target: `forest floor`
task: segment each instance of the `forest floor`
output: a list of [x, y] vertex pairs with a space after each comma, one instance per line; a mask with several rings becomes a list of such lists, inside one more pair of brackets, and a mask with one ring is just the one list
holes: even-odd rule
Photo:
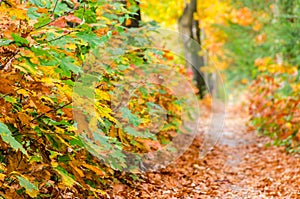
[[193, 198], [294, 198], [300, 198], [300, 158], [294, 155], [290, 155], [286, 153], [284, 148], [271, 146], [265, 146], [271, 141], [267, 138], [257, 136], [256, 132], [248, 129], [246, 123], [249, 118], [246, 111], [242, 106], [234, 105], [227, 108], [227, 114], [224, 128], [224, 132], [218, 143], [208, 155], [201, 159], [199, 157], [199, 149], [202, 143], [201, 138], [196, 138], [193, 143], [189, 148], [177, 161], [163, 169], [156, 172], [151, 172], [140, 174], [140, 181], [130, 185], [118, 184], [113, 185], [113, 190], [108, 194], [113, 198], [119, 199], [126, 198], [182, 198], [186, 199]]

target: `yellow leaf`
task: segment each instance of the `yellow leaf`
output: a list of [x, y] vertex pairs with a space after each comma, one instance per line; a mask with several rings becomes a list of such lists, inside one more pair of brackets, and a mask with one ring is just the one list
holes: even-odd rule
[[85, 176], [82, 170], [77, 167], [79, 164], [76, 160], [72, 160], [74, 161], [69, 162], [69, 165], [78, 173], [80, 177], [84, 177]]
[[54, 103], [52, 99], [46, 96], [42, 96], [40, 99], [42, 100], [43, 99], [46, 101], [50, 102], [53, 106], [54, 104]]
[[52, 78], [46, 77], [44, 77], [40, 80], [45, 83], [46, 86], [50, 86], [53, 87], [55, 85]]
[[110, 95], [108, 93], [98, 89], [96, 89], [95, 92], [95, 98], [98, 100], [104, 100], [109, 101], [110, 99]]
[[17, 18], [22, 20], [26, 19], [27, 13], [28, 12], [24, 9], [10, 9], [9, 13], [11, 16], [15, 16]]
[[100, 117], [99, 119], [95, 117], [92, 117], [89, 123], [89, 128], [93, 131], [97, 131], [98, 127], [98, 121], [100, 118], [100, 122], [104, 123], [102, 119], [101, 121]]
[[199, 15], [196, 13], [195, 12], [193, 17], [195, 21], [196, 19], [196, 21], [200, 19]]
[[125, 23], [127, 27], [128, 26], [131, 25], [132, 22], [131, 19], [127, 19]]
[[4, 165], [0, 163], [0, 169], [5, 171], [6, 169]]
[[68, 99], [72, 99], [73, 95], [73, 90], [70, 86], [63, 84], [65, 85], [57, 85], [59, 90], [65, 94], [68, 98]]
[[105, 191], [98, 189], [93, 188], [89, 186], [90, 191], [98, 193], [102, 195], [105, 195], [107, 193]]
[[95, 102], [95, 107], [97, 111], [97, 115], [99, 118], [103, 118], [104, 117], [108, 119], [113, 122], [116, 122], [116, 119], [111, 116], [112, 112], [113, 111], [109, 108], [105, 106], [98, 102], [96, 104]]
[[39, 7], [36, 12], [41, 13], [48, 13], [49, 10], [45, 8], [41, 8]]
[[84, 164], [81, 165], [89, 169], [94, 172], [98, 175], [100, 176], [104, 176], [106, 174], [104, 172], [97, 167], [95, 166], [84, 163]]
[[72, 43], [70, 44], [69, 44], [65, 46], [67, 49], [74, 50], [77, 48], [76, 44]]
[[29, 92], [24, 89], [21, 89], [16, 91], [17, 93], [17, 94], [21, 95], [21, 93], [24, 97], [28, 97], [29, 96]]
[[2, 183], [5, 179], [6, 175], [1, 173], [0, 174], [0, 181], [2, 181]]
[[76, 127], [72, 125], [73, 126], [68, 126], [67, 129], [69, 131], [77, 131], [78, 130], [77, 127]]
[[292, 126], [292, 124], [288, 122], [289, 123], [287, 123], [284, 125], [285, 127], [286, 128], [290, 130], [291, 130]]
[[80, 184], [78, 183], [77, 183], [74, 179], [64, 172], [63, 171], [61, 168], [62, 167], [54, 167], [54, 170], [57, 171], [60, 176], [61, 176], [63, 184], [69, 187], [71, 187], [75, 184]]
[[[50, 163], [52, 164], [52, 167], [57, 167], [59, 165], [57, 164], [59, 163], [55, 162]], [[57, 155], [51, 157], [50, 155], [50, 158], [54, 158], [59, 154], [55, 154]]]
[[[21, 70], [27, 74], [27, 73], [36, 74], [36, 68], [34, 68], [25, 63], [19, 63], [18, 66], [19, 69], [22, 68]], [[16, 67], [15, 65], [14, 67]]]
[[[59, 139], [61, 143], [65, 145], [66, 146], [71, 147], [69, 143], [64, 140], [59, 134], [55, 134], [55, 137]], [[56, 132], [59, 133], [63, 134], [65, 131], [65, 129], [55, 126]]]
[[31, 57], [30, 61], [34, 64], [39, 64], [40, 63], [38, 57], [34, 56], [36, 57]]

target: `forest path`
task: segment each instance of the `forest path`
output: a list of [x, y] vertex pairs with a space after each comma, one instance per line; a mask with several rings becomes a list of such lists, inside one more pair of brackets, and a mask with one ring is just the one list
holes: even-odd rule
[[224, 132], [218, 143], [210, 153], [202, 159], [199, 159], [199, 149], [201, 145], [201, 139], [197, 138], [186, 152], [176, 161], [168, 167], [157, 172], [149, 172], [141, 175], [141, 181], [132, 185], [122, 185], [114, 186], [113, 197], [118, 199], [125, 198], [182, 198], [186, 199], [193, 198], [276, 198], [300, 198], [300, 158], [285, 153], [284, 148], [272, 147], [265, 147], [270, 140], [267, 138], [258, 137], [255, 131], [251, 131], [247, 130], [246, 123], [248, 120], [248, 115], [242, 106], [233, 105], [227, 109], [227, 115], [225, 123]]

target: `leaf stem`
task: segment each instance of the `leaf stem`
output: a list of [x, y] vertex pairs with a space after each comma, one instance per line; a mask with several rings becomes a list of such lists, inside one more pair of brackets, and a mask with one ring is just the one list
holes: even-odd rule
[[54, 7], [52, 11], [52, 15], [54, 15], [55, 10], [57, 6], [59, 0], [56, 0]]
[[30, 122], [32, 122], [44, 116], [48, 113], [59, 110], [73, 103], [71, 102], [68, 103], [64, 105], [48, 111], [47, 112], [40, 115], [32, 119]]

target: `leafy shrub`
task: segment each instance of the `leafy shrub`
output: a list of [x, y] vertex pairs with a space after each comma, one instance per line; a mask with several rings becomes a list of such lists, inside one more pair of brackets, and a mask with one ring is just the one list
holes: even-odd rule
[[228, 78], [232, 80], [235, 85], [242, 85], [244, 79], [253, 81], [249, 91], [251, 121], [254, 126], [263, 134], [274, 138], [274, 144], [287, 146], [290, 151], [299, 151], [299, 139], [300, 135], [299, 116], [299, 57], [299, 38], [300, 28], [299, 23], [300, 9], [300, 4], [299, 0], [261, 1], [256, 0], [252, 1], [240, 0], [242, 1], [232, 1], [233, 8], [231, 14], [234, 17], [229, 17], [228, 24], [222, 28], [226, 34], [227, 38], [224, 51], [231, 60], [230, 65], [227, 71]]
[[265, 58], [257, 61], [258, 70], [265, 71], [252, 83], [250, 93], [250, 114], [252, 115], [251, 122], [263, 135], [269, 136], [275, 140], [273, 144], [280, 146], [287, 146], [290, 151], [295, 151], [299, 152], [300, 140], [300, 100], [298, 75], [298, 70], [296, 66], [282, 65], [274, 64], [270, 58]]
[[[168, 89], [155, 84], [141, 86], [127, 104], [121, 108], [119, 115], [112, 110], [112, 92], [116, 91], [126, 93], [126, 85], [118, 91], [122, 78], [140, 68], [142, 75], [147, 76], [147, 70], [143, 71], [142, 66], [168, 63], [165, 51], [153, 51], [140, 48], [149, 43], [146, 33], [148, 25], [141, 31], [136, 31], [135, 36], [121, 24], [133, 13], [126, 10], [121, 2], [93, 1], [31, 1], [18, 4], [3, 0], [0, 7], [0, 52], [1, 58], [0, 85], [0, 131], [1, 135], [0, 166], [1, 196], [9, 198], [17, 198], [21, 195], [40, 198], [58, 197], [62, 190], [66, 190], [75, 197], [85, 198], [89, 196], [100, 197], [112, 181], [112, 176], [117, 177], [121, 170], [137, 170], [138, 162], [127, 168], [125, 151], [134, 151], [138, 154], [156, 150], [170, 142], [178, 131], [181, 112], [180, 103]], [[162, 108], [166, 110], [168, 117], [161, 127], [159, 132], [146, 132], [153, 124], [151, 117], [157, 114], [150, 113]], [[95, 100], [87, 110], [75, 109], [91, 100]], [[96, 51], [102, 48], [107, 52], [108, 58]], [[95, 110], [94, 117], [86, 113]], [[95, 60], [91, 55], [96, 52]], [[120, 124], [128, 124], [127, 128]], [[136, 130], [141, 125], [142, 130]], [[99, 132], [93, 132], [96, 128]]]

